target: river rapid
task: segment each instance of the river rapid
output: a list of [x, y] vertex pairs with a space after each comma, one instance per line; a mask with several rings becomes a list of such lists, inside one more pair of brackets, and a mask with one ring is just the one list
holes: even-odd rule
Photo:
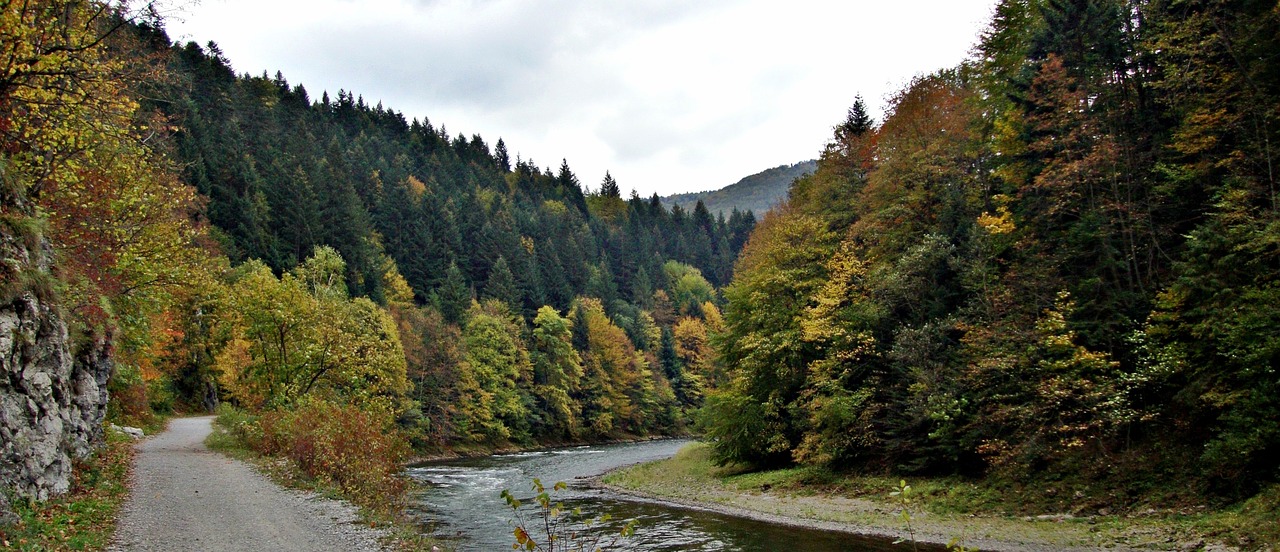
[[526, 503], [520, 510], [529, 516], [537, 514], [530, 482], [539, 477], [549, 490], [556, 481], [568, 483], [568, 489], [553, 494], [553, 500], [564, 504], [566, 510], [579, 509], [584, 517], [612, 516], [613, 520], [596, 526], [603, 534], [616, 535], [626, 520], [637, 520], [636, 535], [624, 541], [622, 549], [645, 551], [735, 551], [840, 552], [911, 550], [910, 544], [894, 545], [888, 541], [833, 532], [792, 527], [646, 501], [588, 485], [588, 479], [618, 467], [670, 457], [690, 441], [677, 439], [634, 443], [576, 447], [419, 464], [408, 468], [407, 474], [425, 485], [425, 490], [416, 496], [412, 511], [427, 532], [454, 545], [461, 551], [511, 550], [514, 515], [500, 495], [505, 488]]

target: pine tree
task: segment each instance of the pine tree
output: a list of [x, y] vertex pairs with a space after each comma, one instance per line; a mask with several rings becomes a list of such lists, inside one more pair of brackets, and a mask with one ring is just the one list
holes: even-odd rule
[[871, 131], [874, 127], [874, 120], [867, 114], [865, 104], [861, 95], [857, 95], [854, 103], [848, 111], [845, 121], [835, 128], [835, 138], [843, 144], [847, 144]]

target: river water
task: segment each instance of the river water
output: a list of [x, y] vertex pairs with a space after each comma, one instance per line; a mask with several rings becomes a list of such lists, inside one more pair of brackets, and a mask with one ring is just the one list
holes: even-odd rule
[[511, 550], [514, 515], [499, 494], [506, 488], [527, 504], [520, 509], [528, 515], [536, 513], [530, 489], [532, 478], [539, 478], [549, 488], [557, 481], [567, 482], [568, 489], [554, 493], [552, 500], [563, 503], [567, 511], [578, 507], [585, 518], [609, 514], [615, 520], [596, 527], [608, 535], [617, 534], [625, 520], [638, 520], [635, 536], [623, 542], [625, 550], [654, 551], [763, 551], [809, 552], [908, 551], [911, 545], [894, 545], [885, 540], [859, 537], [841, 533], [790, 527], [703, 511], [672, 507], [586, 486], [582, 480], [622, 466], [670, 457], [689, 440], [664, 440], [635, 443], [577, 447], [420, 464], [409, 468], [407, 473], [427, 487], [416, 499], [413, 511], [426, 531], [455, 545], [459, 551]]

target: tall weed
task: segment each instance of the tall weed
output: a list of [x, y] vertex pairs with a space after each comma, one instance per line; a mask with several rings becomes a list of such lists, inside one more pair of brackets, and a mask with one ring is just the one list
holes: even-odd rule
[[407, 483], [400, 474], [402, 461], [410, 454], [407, 441], [394, 427], [389, 419], [349, 405], [339, 405], [322, 401], [310, 401], [291, 409], [265, 413], [256, 421], [260, 433], [247, 440], [255, 449], [264, 454], [288, 458], [301, 472], [320, 483], [334, 485], [348, 498], [357, 504], [376, 511], [389, 512], [399, 511], [405, 500]]

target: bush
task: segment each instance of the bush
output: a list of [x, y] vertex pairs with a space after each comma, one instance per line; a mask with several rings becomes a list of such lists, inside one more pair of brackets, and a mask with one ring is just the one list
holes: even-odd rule
[[149, 406], [152, 412], [157, 414], [168, 415], [172, 414], [174, 410], [175, 396], [173, 389], [172, 380], [168, 375], [163, 375], [153, 380], [146, 383], [146, 394]]
[[324, 485], [334, 485], [349, 499], [362, 506], [379, 511], [398, 511], [405, 499], [406, 482], [400, 474], [402, 461], [408, 456], [409, 451], [406, 440], [393, 426], [390, 420], [349, 405], [338, 405], [321, 401], [308, 401], [292, 410], [274, 411], [261, 415], [257, 424], [261, 434], [245, 436], [246, 442], [263, 454], [286, 457], [306, 476]]
[[150, 426], [157, 422], [149, 400], [147, 386], [140, 373], [135, 367], [121, 364], [117, 366], [108, 383], [109, 398], [107, 418], [122, 425], [137, 426]]
[[216, 410], [217, 420], [217, 426], [222, 427], [231, 438], [230, 442], [226, 443], [230, 448], [247, 448], [255, 451], [261, 449], [262, 432], [257, 423], [258, 417], [246, 411], [235, 407], [228, 403], [218, 403]]

